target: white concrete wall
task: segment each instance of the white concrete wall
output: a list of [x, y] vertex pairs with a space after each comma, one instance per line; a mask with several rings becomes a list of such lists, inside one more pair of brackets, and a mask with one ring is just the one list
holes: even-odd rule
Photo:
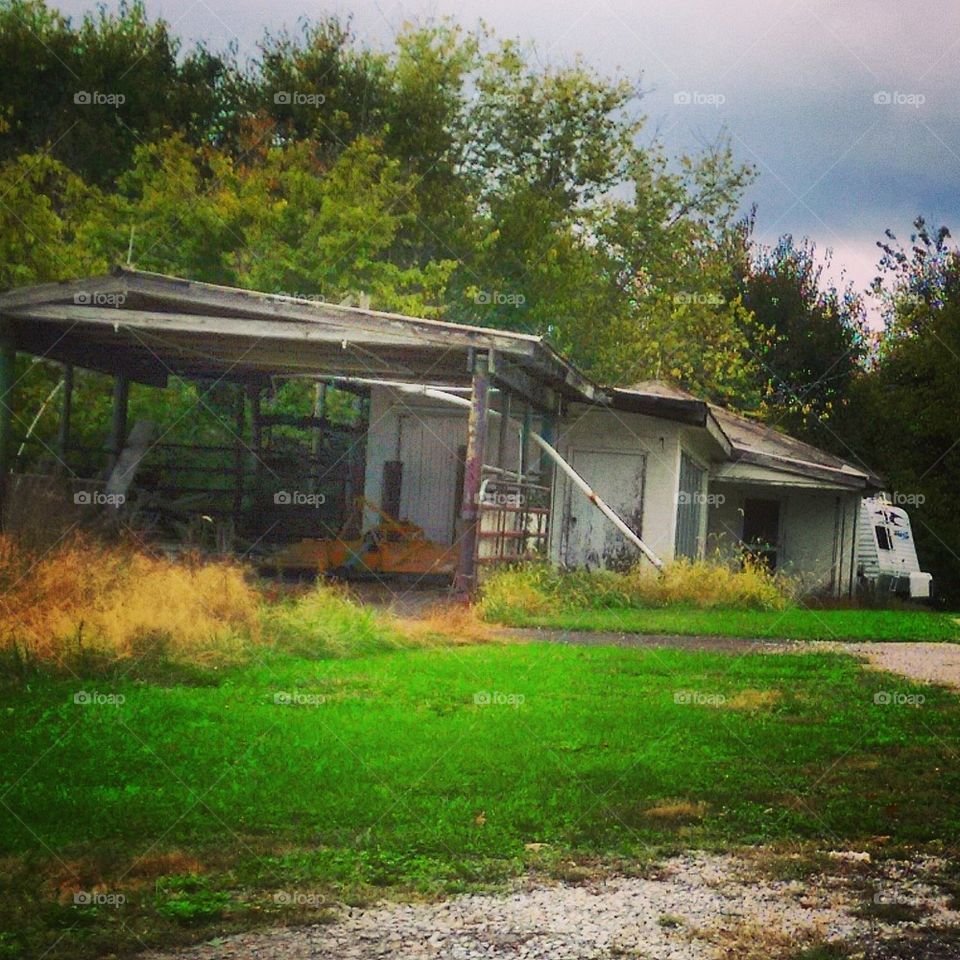
[[[568, 412], [560, 429], [558, 450], [570, 462], [575, 462], [577, 450], [647, 455], [640, 536], [663, 561], [673, 559], [676, 515], [676, 495], [679, 465], [681, 428], [678, 424], [638, 414], [623, 413], [575, 405]], [[572, 509], [572, 498], [582, 496], [569, 481], [558, 476], [553, 501], [550, 555], [554, 562], [570, 562], [563, 533]], [[584, 476], [589, 483], [600, 483], [601, 478]], [[584, 563], [587, 558], [571, 558]]]
[[710, 492], [724, 496], [723, 502], [710, 507], [708, 522], [708, 555], [716, 551], [727, 557], [738, 552], [738, 541], [743, 532], [743, 503], [746, 498], [774, 499], [780, 501], [780, 525], [778, 570], [796, 579], [803, 592], [830, 592], [844, 595], [849, 592], [856, 563], [853, 555], [856, 533], [856, 515], [860, 494], [846, 491], [797, 489], [751, 484], [713, 483]]
[[[467, 410], [379, 386], [372, 390], [364, 495], [374, 503], [382, 503], [383, 463], [398, 458], [404, 462], [401, 518], [422, 526], [428, 538], [444, 543], [453, 542], [458, 505], [459, 450], [466, 444]], [[569, 410], [558, 432], [557, 447], [568, 462], [598, 465], [606, 463], [610, 476], [622, 477], [622, 463], [644, 463], [640, 536], [665, 563], [674, 557], [677, 489], [681, 449], [707, 468], [715, 468], [719, 449], [704, 430], [646, 416], [575, 405]], [[854, 552], [858, 493], [791, 487], [782, 473], [779, 484], [723, 483], [710, 476], [706, 492], [726, 497], [720, 504], [708, 503], [703, 513], [705, 552], [708, 557], [719, 548], [726, 555], [735, 553], [742, 533], [742, 507], [745, 497], [773, 498], [781, 501], [780, 569], [799, 578], [805, 589], [847, 592], [856, 566]], [[580, 517], [597, 515], [597, 525], [609, 525], [593, 507], [583, 509], [580, 493], [558, 471], [553, 493], [549, 554], [554, 563], [587, 562], [587, 557], [570, 557], [566, 535], [572, 512]], [[519, 456], [519, 430], [509, 429], [502, 466], [515, 470]], [[498, 418], [490, 418], [487, 463], [497, 464]], [[637, 492], [617, 489], [629, 514]], [[603, 490], [604, 477], [585, 474], [585, 479]], [[379, 518], [368, 510], [364, 527], [376, 526]], [[530, 444], [526, 461], [536, 463], [537, 449]], [[624, 540], [610, 525], [609, 542]], [[604, 456], [623, 454], [621, 464]]]

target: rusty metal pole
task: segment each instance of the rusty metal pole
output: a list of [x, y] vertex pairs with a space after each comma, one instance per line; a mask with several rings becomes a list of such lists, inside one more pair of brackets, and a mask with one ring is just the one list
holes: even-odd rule
[[480, 511], [480, 494], [487, 433], [489, 386], [489, 366], [487, 354], [478, 352], [473, 357], [471, 403], [468, 421], [468, 430], [462, 501], [459, 561], [454, 583], [457, 598], [465, 600], [470, 598], [477, 586], [477, 552]]

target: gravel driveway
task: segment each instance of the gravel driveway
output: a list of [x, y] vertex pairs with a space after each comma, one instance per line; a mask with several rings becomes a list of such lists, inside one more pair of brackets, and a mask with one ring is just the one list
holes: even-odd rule
[[839, 852], [836, 875], [820, 876], [813, 884], [765, 879], [750, 860], [730, 856], [692, 855], [671, 858], [650, 878], [610, 877], [575, 886], [519, 883], [512, 893], [500, 896], [466, 896], [432, 904], [385, 904], [367, 910], [345, 909], [336, 923], [242, 935], [173, 954], [150, 953], [143, 957], [202, 960], [379, 960], [595, 960], [628, 956], [650, 960], [769, 960], [790, 955], [803, 946], [833, 940], [857, 942], [865, 958], [913, 957], [946, 960], [958, 957], [960, 943], [942, 929], [960, 924], [960, 913], [947, 908], [947, 900], [929, 880], [942, 864], [935, 860], [891, 861], [875, 866], [867, 901], [912, 906], [919, 920], [898, 926], [854, 915], [864, 904], [865, 863], [855, 853]]

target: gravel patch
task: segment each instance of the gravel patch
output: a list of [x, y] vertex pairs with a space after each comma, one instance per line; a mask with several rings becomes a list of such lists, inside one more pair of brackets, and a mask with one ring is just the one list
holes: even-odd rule
[[175, 953], [149, 953], [143, 957], [200, 960], [382, 960], [604, 960], [615, 957], [641, 957], [650, 960], [715, 960], [725, 958], [786, 956], [805, 944], [830, 940], [856, 941], [862, 949], [885, 949], [909, 927], [915, 944], [929, 943], [936, 929], [960, 924], [960, 913], [947, 909], [947, 901], [926, 878], [941, 865], [932, 859], [870, 867], [877, 873], [875, 896], [915, 905], [925, 915], [915, 923], [892, 925], [853, 914], [864, 903], [860, 862], [853, 867], [840, 855], [837, 876], [824, 876], [811, 883], [767, 879], [755, 863], [735, 856], [693, 854], [672, 858], [651, 878], [612, 876], [576, 886], [519, 881], [508, 895], [470, 895], [430, 904], [381, 904], [368, 909], [343, 909], [334, 924], [241, 935]]

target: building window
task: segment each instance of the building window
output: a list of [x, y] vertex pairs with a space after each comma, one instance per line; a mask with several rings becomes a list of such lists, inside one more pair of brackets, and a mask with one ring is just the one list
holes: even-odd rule
[[875, 529], [878, 547], [883, 550], [892, 550], [893, 546], [889, 530], [884, 526], [876, 524]]
[[776, 570], [778, 563], [779, 531], [780, 523], [780, 503], [776, 500], [756, 498], [745, 498], [743, 509], [743, 542], [751, 556], [765, 564], [771, 571]]
[[705, 498], [704, 491], [705, 470], [686, 454], [681, 452], [680, 473], [678, 487], [677, 518], [675, 544], [675, 556], [696, 559], [700, 556], [700, 538]]

